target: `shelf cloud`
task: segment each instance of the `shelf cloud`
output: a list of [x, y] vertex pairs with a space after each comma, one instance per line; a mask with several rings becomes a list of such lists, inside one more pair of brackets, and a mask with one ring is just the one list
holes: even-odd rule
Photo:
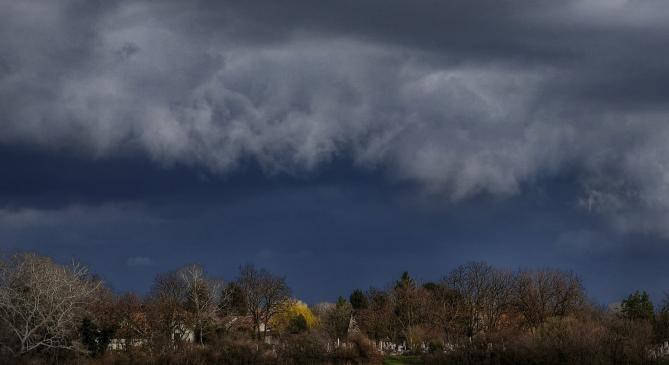
[[139, 153], [164, 166], [186, 165], [222, 175], [233, 173], [244, 160], [255, 160], [267, 174], [301, 174], [345, 156], [359, 169], [385, 169], [389, 178], [414, 183], [426, 191], [457, 201], [477, 195], [512, 196], [543, 177], [571, 174], [582, 187], [573, 204], [604, 217], [620, 231], [669, 235], [665, 222], [669, 215], [669, 104], [666, 99], [669, 91], [669, 4], [655, 0], [482, 1], [322, 1], [290, 0], [281, 2], [227, 1], [67, 1], [3, 2], [0, 6], [0, 145], [74, 151], [87, 159]]

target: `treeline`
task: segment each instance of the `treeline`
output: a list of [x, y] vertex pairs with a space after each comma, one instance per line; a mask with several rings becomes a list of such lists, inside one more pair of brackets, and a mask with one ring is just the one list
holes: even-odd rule
[[334, 303], [319, 303], [310, 306], [292, 297], [286, 279], [250, 265], [242, 266], [237, 277], [229, 282], [210, 276], [201, 265], [190, 265], [157, 276], [149, 293], [142, 297], [132, 293], [117, 294], [106, 288], [102, 280], [77, 263], [61, 265], [46, 257], [31, 253], [18, 253], [0, 259], [0, 363], [154, 364], [282, 364], [305, 363], [379, 363], [388, 354], [411, 355], [427, 364], [662, 364], [669, 351], [669, 306], [667, 302], [655, 309], [646, 292], [635, 292], [612, 308], [598, 306], [589, 301], [580, 279], [574, 273], [551, 269], [507, 271], [479, 262], [468, 263], [458, 267], [437, 282], [418, 282], [406, 273], [383, 289], [356, 290]]

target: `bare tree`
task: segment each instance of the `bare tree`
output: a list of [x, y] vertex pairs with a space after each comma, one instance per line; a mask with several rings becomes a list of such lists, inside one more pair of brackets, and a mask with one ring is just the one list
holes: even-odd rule
[[462, 307], [462, 299], [458, 292], [450, 288], [447, 282], [443, 281], [439, 283], [427, 283], [422, 285], [429, 294], [425, 303], [427, 315], [427, 324], [431, 331], [436, 334], [440, 334], [447, 339], [452, 335], [457, 333], [458, 328], [457, 324], [457, 320], [460, 316]]
[[188, 297], [188, 293], [186, 285], [179, 277], [176, 272], [170, 272], [165, 274], [161, 274], [156, 277], [146, 302], [146, 315], [149, 326], [148, 337], [149, 344], [156, 350], [163, 353], [171, 350], [183, 343], [186, 327], [189, 318], [185, 306]]
[[337, 303], [331, 306], [324, 315], [322, 321], [322, 327], [332, 340], [343, 339], [347, 337], [351, 320], [352, 308], [350, 304], [343, 297], [339, 297]]
[[178, 272], [178, 276], [185, 286], [186, 292], [186, 308], [192, 316], [192, 320], [197, 338], [197, 340], [202, 346], [204, 342], [204, 331], [213, 321], [219, 309], [219, 303], [222, 292], [222, 281], [211, 278], [207, 276], [201, 265], [193, 264], [181, 268]]
[[544, 269], [545, 270], [523, 271], [517, 273], [514, 283], [514, 301], [519, 312], [524, 318], [527, 324], [533, 328], [539, 326], [551, 317], [567, 315], [577, 310], [585, 301], [585, 294], [580, 279], [573, 273], [556, 270]]
[[528, 326], [534, 328], [545, 322], [548, 318], [568, 315], [581, 307], [585, 300], [585, 292], [579, 278], [573, 273], [556, 270], [544, 269], [546, 270], [522, 271], [518, 272], [514, 281], [514, 302], [518, 311], [523, 317]]
[[371, 288], [366, 294], [369, 304], [367, 309], [359, 310], [356, 318], [361, 329], [366, 335], [375, 340], [382, 340], [386, 338], [395, 339], [398, 325], [395, 315], [395, 310], [393, 301], [390, 295], [384, 291]]
[[100, 281], [91, 280], [87, 267], [75, 262], [67, 266], [59, 265], [48, 258], [32, 253], [19, 253], [12, 256], [6, 261], [0, 264], [0, 321], [8, 330], [9, 337], [0, 339], [2, 346], [8, 351], [16, 355], [20, 355], [34, 351], [46, 349], [78, 349], [73, 341], [80, 320], [86, 306], [93, 301], [94, 294], [101, 285]]
[[287, 285], [284, 277], [275, 276], [263, 269], [258, 270], [254, 266], [249, 264], [240, 268], [240, 276], [238, 282], [244, 293], [248, 308], [248, 312], [252, 317], [254, 325], [254, 331], [258, 339], [266, 337], [269, 322], [277, 313], [283, 309], [285, 301], [289, 299], [290, 294], [290, 290]]
[[402, 336], [409, 344], [412, 349], [416, 343], [416, 338], [415, 333], [416, 327], [424, 321], [425, 311], [425, 307], [428, 297], [428, 292], [416, 283], [414, 279], [409, 276], [408, 272], [404, 272], [401, 278], [395, 284], [392, 291], [392, 297], [394, 304], [394, 311]]
[[457, 292], [462, 302], [463, 308], [461, 312], [467, 336], [471, 338], [482, 331], [492, 331], [496, 329], [503, 314], [508, 309], [511, 302], [511, 296], [512, 274], [499, 270], [483, 262], [472, 262], [458, 267], [450, 273], [447, 279], [448, 285]]
[[126, 293], [115, 298], [113, 308], [113, 315], [117, 328], [115, 334], [117, 339], [122, 339], [122, 348], [126, 351], [130, 351], [135, 343], [140, 343], [142, 339], [148, 338], [150, 329], [148, 325], [141, 299], [135, 293]]

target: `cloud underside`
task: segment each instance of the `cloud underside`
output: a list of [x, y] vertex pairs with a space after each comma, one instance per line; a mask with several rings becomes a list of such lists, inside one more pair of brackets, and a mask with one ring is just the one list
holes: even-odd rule
[[102, 157], [131, 153], [145, 154], [162, 165], [184, 164], [222, 174], [234, 172], [243, 160], [254, 160], [268, 173], [303, 173], [339, 158], [349, 159], [360, 168], [384, 168], [391, 178], [414, 182], [428, 191], [459, 200], [478, 194], [508, 195], [522, 193], [522, 187], [542, 177], [573, 173], [583, 186], [582, 196], [573, 198], [584, 208], [606, 216], [621, 230], [669, 234], [663, 223], [669, 215], [669, 110], [665, 96], [669, 93], [668, 5], [658, 0], [618, 1], [590, 0], [557, 2], [489, 1], [410, 2], [406, 1], [327, 1], [317, 6], [309, 1], [261, 2], [252, 0], [205, 2], [91, 2], [83, 1], [3, 2], [0, 6], [0, 144], [76, 150], [83, 155]]

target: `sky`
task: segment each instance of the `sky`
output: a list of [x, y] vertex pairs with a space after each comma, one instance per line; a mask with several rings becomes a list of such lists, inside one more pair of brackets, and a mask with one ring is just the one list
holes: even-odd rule
[[216, 0], [108, 0], [0, 1], [0, 251], [35, 250], [63, 262], [80, 259], [117, 291], [147, 291], [155, 275], [197, 261], [213, 275], [233, 280], [239, 266], [248, 262], [286, 276], [295, 296], [310, 302], [332, 301], [356, 288], [383, 287], [406, 271], [423, 281], [440, 279], [458, 265], [477, 259], [507, 269], [553, 267], [578, 273], [595, 302], [614, 303], [636, 289], [647, 290], [658, 303], [669, 290], [669, 87], [669, 2], [662, 0], [566, 0], [562, 1], [436, 0]]

